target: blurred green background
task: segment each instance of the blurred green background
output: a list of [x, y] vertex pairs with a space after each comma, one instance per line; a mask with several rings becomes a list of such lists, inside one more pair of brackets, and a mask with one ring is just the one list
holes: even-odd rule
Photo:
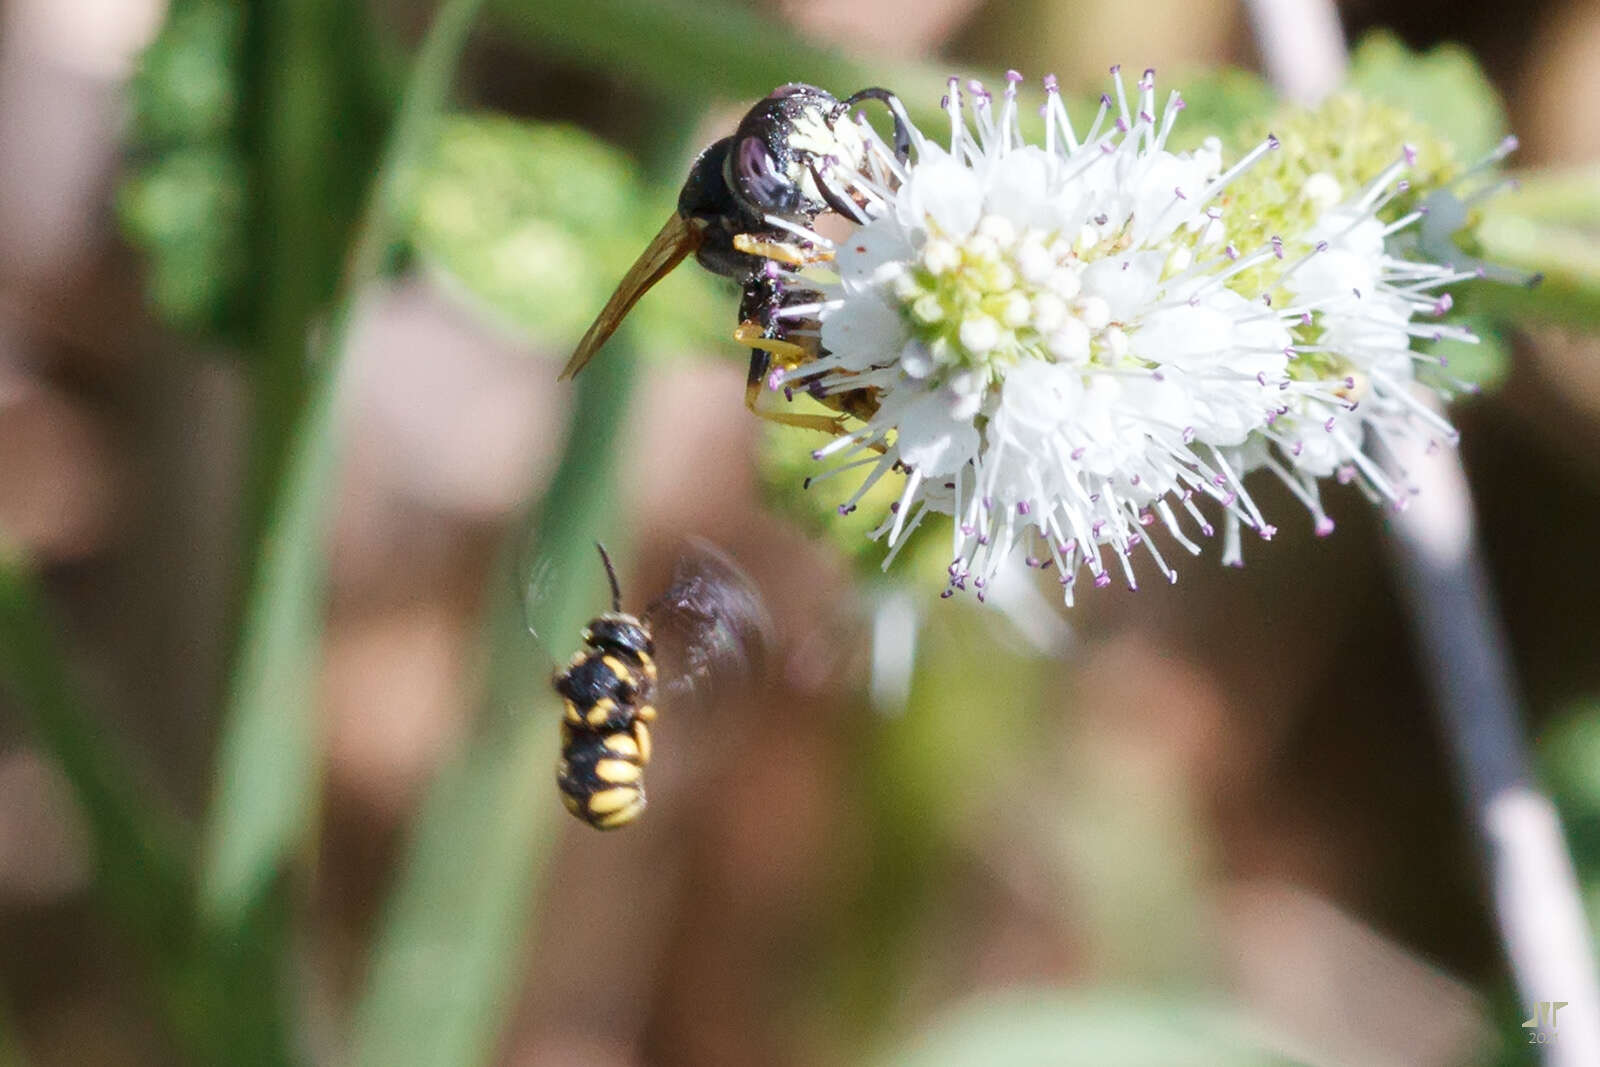
[[[651, 294], [574, 388], [554, 374], [628, 263], [665, 219], [692, 155], [776, 84], [805, 79], [840, 94], [882, 83], [928, 115], [947, 76], [1019, 68], [1094, 96], [1109, 65], [1153, 66], [1191, 100], [1184, 136], [1258, 126], [1274, 109], [1241, 8], [1231, 0], [784, 0], [444, 0], [3, 0], [0, 20], [0, 1064], [1044, 1065], [1532, 1063], [1470, 839], [1385, 564], [1380, 518], [1352, 490], [1329, 494], [1338, 535], [1318, 541], [1285, 493], [1258, 488], [1285, 531], [1241, 572], [1189, 561], [1178, 587], [1098, 591], [1063, 616], [1049, 591], [1019, 586], [989, 606], [938, 602], [938, 552], [880, 574], [863, 523], [831, 522], [833, 497], [799, 491], [798, 440], [766, 433], [744, 410], [731, 287], [685, 268]], [[1487, 341], [1451, 364], [1486, 390], [1453, 408], [1541, 758], [1600, 916], [1600, 579], [1591, 538], [1600, 512], [1600, 11], [1587, 1], [1346, 0], [1356, 87], [1431, 123], [1469, 161], [1516, 129], [1520, 184], [1474, 218], [1474, 252], [1547, 278], [1538, 290], [1466, 286], [1456, 305]], [[747, 567], [773, 609], [782, 643], [765, 675], [704, 705], [664, 709], [642, 823], [599, 836], [563, 815], [553, 782], [558, 718], [545, 678], [605, 599], [593, 539], [622, 557], [632, 607], [656, 595], [692, 535], [710, 537]]]

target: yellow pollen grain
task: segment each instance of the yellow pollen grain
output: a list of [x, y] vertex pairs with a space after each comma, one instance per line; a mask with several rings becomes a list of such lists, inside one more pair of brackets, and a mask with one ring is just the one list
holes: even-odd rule
[[597, 820], [593, 823], [597, 828], [606, 830], [618, 828], [633, 822], [645, 808], [644, 796], [640, 796], [636, 804], [606, 817]]
[[607, 750], [618, 757], [633, 759], [637, 759], [640, 754], [639, 746], [633, 737], [625, 733], [620, 732], [606, 736], [604, 743]]
[[621, 759], [602, 759], [596, 763], [595, 770], [598, 777], [605, 782], [621, 785], [638, 781], [642, 772], [637, 764]]
[[627, 666], [614, 656], [607, 655], [601, 660], [624, 686], [634, 686], [634, 679]]
[[588, 808], [594, 814], [603, 816], [615, 813], [627, 807], [638, 795], [638, 791], [634, 788], [626, 786], [618, 786], [594, 793], [588, 798]]
[[638, 718], [646, 722], [653, 722], [657, 716], [656, 708], [652, 705], [646, 704], [638, 707], [635, 713]]
[[641, 765], [649, 762], [652, 751], [651, 735], [647, 726], [642, 722], [636, 722], [634, 728]]

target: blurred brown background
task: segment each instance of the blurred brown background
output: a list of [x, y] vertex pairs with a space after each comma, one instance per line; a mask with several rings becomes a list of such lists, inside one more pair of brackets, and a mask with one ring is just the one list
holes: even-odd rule
[[[1317, 541], [1298, 517], [1241, 572], [1191, 561], [1178, 587], [1099, 591], [1070, 612], [1070, 650], [1053, 661], [1002, 651], [975, 684], [923, 673], [915, 685], [971, 685], [968, 715], [952, 720], [880, 715], [863, 695], [866, 622], [872, 603], [836, 552], [762, 506], [750, 462], [758, 427], [735, 410], [743, 371], [722, 352], [648, 366], [629, 414], [621, 515], [638, 561], [623, 586], [638, 603], [662, 586], [685, 534], [710, 535], [753, 572], [791, 650], [772, 677], [714, 708], [662, 722], [648, 817], [622, 835], [564, 828], [499, 1061], [556, 1065], [840, 1063], [916, 1030], [967, 994], [1021, 984], [1150, 986], [1193, 981], [1225, 990], [1311, 1062], [1440, 1065], [1480, 1061], [1522, 1018], [1507, 988], [1473, 853], [1386, 570], [1378, 518], [1351, 492], [1332, 497], [1338, 535]], [[192, 815], [206, 804], [227, 630], [237, 605], [236, 507], [248, 406], [238, 365], [223, 351], [176, 336], [145, 311], [139, 257], [120, 239], [114, 210], [133, 57], [164, 17], [161, 0], [5, 0], [0, 32], [0, 527], [41, 560], [96, 705], [138, 742], [148, 780]], [[305, 869], [293, 986], [315, 1058], [338, 1063], [341, 1027], [415, 810], [433, 771], [469, 730], [478, 620], [495, 547], [551, 467], [569, 394], [553, 377], [561, 351], [534, 351], [419, 270], [363, 300], [345, 412], [350, 432], [332, 544], [332, 604], [319, 689], [329, 765], [318, 856]], [[1514, 368], [1501, 389], [1455, 408], [1512, 647], [1538, 730], [1600, 691], [1600, 600], [1592, 532], [1600, 523], [1600, 347], [1554, 329], [1517, 336]], [[33, 1063], [155, 1064], [173, 1058], [124, 945], [90, 906], [83, 838], [64, 786], [9, 716], [0, 716], [0, 961], [10, 1022]], [[854, 51], [1044, 71], [1087, 85], [1109, 65], [1256, 64], [1245, 18], [1234, 2], [799, 0], [763, 7], [804, 33]], [[1518, 165], [1585, 162], [1600, 156], [1600, 8], [1589, 0], [1352, 2], [1341, 4], [1348, 36], [1388, 26], [1416, 48], [1457, 40], [1476, 52], [1504, 96], [1523, 146]], [[579, 122], [634, 149], [647, 145], [626, 71], [601, 79], [484, 29], [464, 59], [462, 104]], [[955, 611], [925, 622], [924, 656], [992, 638], [993, 622]], [[380, 0], [374, 11], [403, 40], [413, 39], [423, 4]], [[771, 48], [773, 82], [785, 81], [781, 43]], [[529, 671], [547, 670], [530, 641]]]

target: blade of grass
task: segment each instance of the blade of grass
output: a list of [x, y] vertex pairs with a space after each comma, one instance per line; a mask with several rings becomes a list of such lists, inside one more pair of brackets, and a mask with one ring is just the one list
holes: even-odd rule
[[240, 92], [248, 106], [243, 110], [243, 150], [251, 162], [250, 268], [252, 279], [247, 342], [252, 382], [252, 454], [244, 497], [246, 538], [259, 537], [276, 501], [295, 425], [314, 371], [308, 357], [308, 324], [329, 306], [338, 288], [347, 248], [359, 220], [366, 184], [394, 98], [377, 89], [381, 39], [363, 5], [306, 0], [256, 0], [246, 5]]
[[143, 789], [129, 769], [135, 765], [103, 723], [96, 722], [81, 701], [56, 639], [56, 628], [33, 573], [23, 558], [0, 547], [0, 681], [14, 698], [36, 742], [52, 758], [71, 786], [91, 838], [97, 891], [114, 920], [142, 947], [169, 964], [188, 939], [188, 904], [193, 894], [187, 878], [181, 829], [173, 817], [159, 809], [149, 790]]
[[[462, 757], [444, 770], [430, 792], [372, 959], [368, 988], [355, 1016], [352, 1063], [374, 1067], [457, 1067], [484, 1062], [493, 1054], [513, 993], [530, 909], [530, 896], [563, 816], [552, 777], [559, 718], [545, 684], [545, 662], [533, 653], [516, 590], [518, 545], [511, 543], [492, 579], [487, 637], [491, 656], [485, 690], [484, 733]], [[633, 346], [621, 338], [578, 379], [576, 408], [560, 465], [542, 503], [534, 540], [542, 559], [551, 560], [554, 588], [542, 599], [536, 627], [541, 634], [575, 634], [595, 603], [593, 543], [612, 505], [612, 475], [631, 383]]]
[[202, 867], [201, 905], [213, 926], [239, 924], [262, 899], [291, 852], [301, 843], [314, 812], [318, 773], [313, 687], [321, 622], [325, 519], [340, 447], [336, 397], [354, 300], [379, 275], [399, 232], [412, 166], [425, 146], [450, 90], [457, 59], [482, 0], [449, 0], [441, 6], [413, 64], [329, 324], [314, 352], [304, 401], [295, 420], [280, 488], [268, 520], [243, 625], [242, 640], [219, 757], [217, 795], [211, 812]]

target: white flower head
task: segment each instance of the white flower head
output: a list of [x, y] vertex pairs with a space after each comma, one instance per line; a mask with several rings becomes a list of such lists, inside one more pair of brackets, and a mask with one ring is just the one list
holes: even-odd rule
[[1336, 474], [1399, 506], [1407, 495], [1363, 449], [1366, 435], [1454, 434], [1412, 391], [1415, 336], [1472, 337], [1462, 330], [1414, 321], [1449, 309], [1437, 287], [1464, 275], [1389, 255], [1385, 238], [1417, 216], [1385, 224], [1378, 212], [1401, 190], [1404, 158], [1364, 187], [1348, 189], [1328, 173], [1279, 194], [1315, 204], [1318, 222], [1305, 232], [1275, 234], [1259, 247], [1237, 247], [1231, 234], [1261, 203], [1237, 204], [1229, 187], [1278, 142], [1270, 137], [1228, 166], [1215, 138], [1193, 152], [1173, 152], [1166, 144], [1184, 103], [1175, 91], [1157, 108], [1153, 71], [1141, 76], [1132, 100], [1115, 67], [1112, 88], [1084, 133], [1073, 126], [1053, 78], [1045, 78], [1044, 144], [1026, 144], [1018, 124], [1018, 75], [1013, 71], [998, 105], [979, 83], [950, 85], [948, 148], [911, 129], [912, 157], [901, 161], [862, 120], [870, 160], [861, 172], [828, 171], [841, 201], [858, 205], [855, 233], [837, 243], [806, 233], [833, 251], [836, 276], [818, 283], [823, 300], [799, 311], [820, 321], [822, 355], [775, 377], [774, 384], [824, 395], [869, 390], [876, 406], [863, 425], [817, 451], [817, 458], [869, 471], [846, 509], [892, 469], [905, 471], [904, 490], [880, 529], [893, 553], [930, 512], [951, 517], [951, 589], [984, 588], [1013, 551], [1059, 571], [1069, 604], [1080, 572], [1104, 586], [1115, 572], [1135, 587], [1134, 556], [1142, 550], [1169, 581], [1177, 578], [1149, 533], [1156, 527], [1191, 554], [1214, 532], [1198, 498], [1212, 497], [1224, 518], [1225, 562], [1239, 562], [1241, 527], [1269, 539], [1274, 532], [1241, 480], [1248, 470], [1269, 469], [1307, 506], [1321, 534], [1332, 529], [1319, 499], [1317, 478]]

